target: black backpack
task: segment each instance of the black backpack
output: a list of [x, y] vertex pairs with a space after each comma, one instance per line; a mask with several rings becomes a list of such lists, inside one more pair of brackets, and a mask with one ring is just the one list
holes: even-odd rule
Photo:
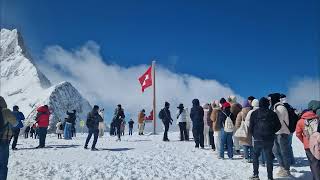
[[165, 114], [164, 109], [160, 109], [162, 110], [159, 112], [159, 117], [162, 121], [165, 117]]
[[259, 110], [252, 113], [256, 114], [256, 118], [258, 119], [256, 124], [254, 128], [256, 132], [260, 132], [259, 133], [263, 139], [267, 139], [275, 134], [274, 126], [272, 122], [268, 121], [268, 113], [261, 113], [261, 111]]
[[[296, 128], [297, 123], [299, 119], [299, 116], [295, 113], [295, 109], [289, 104], [288, 103], [284, 103], [283, 106], [287, 109], [288, 113], [289, 120], [289, 124], [286, 124], [285, 122], [285, 124], [289, 130], [291, 132], [289, 133], [294, 133]], [[279, 105], [275, 107], [276, 109]]]

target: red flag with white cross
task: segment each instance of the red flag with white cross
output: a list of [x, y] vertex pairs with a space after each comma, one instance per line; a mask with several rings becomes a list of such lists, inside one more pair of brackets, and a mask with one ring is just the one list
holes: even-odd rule
[[142, 92], [146, 91], [144, 90], [146, 89], [151, 86], [152, 86], [152, 66], [150, 66], [146, 72], [139, 78], [139, 82], [140, 82], [142, 88]]

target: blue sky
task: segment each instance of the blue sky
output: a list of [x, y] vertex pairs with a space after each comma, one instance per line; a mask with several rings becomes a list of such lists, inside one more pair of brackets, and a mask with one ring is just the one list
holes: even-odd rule
[[287, 88], [295, 79], [304, 77], [319, 78], [319, 71], [320, 3], [316, 0], [258, 1], [252, 0], [230, 1], [190, 1], [186, 0], [170, 1], [131, 0], [105, 1], [71, 1], [57, 1], [35, 0], [31, 1], [1, 0], [1, 27], [17, 28], [22, 32], [28, 48], [36, 59], [42, 55], [45, 48], [50, 45], [59, 45], [67, 49], [77, 48], [89, 40], [97, 42], [101, 47], [101, 53], [108, 63], [115, 63], [121, 66], [128, 67], [141, 64], [149, 64], [154, 58], [162, 65], [178, 73], [185, 73], [206, 79], [215, 79], [222, 83], [227, 84], [238, 93], [244, 97], [249, 95], [262, 96], [272, 91], [287, 92]]

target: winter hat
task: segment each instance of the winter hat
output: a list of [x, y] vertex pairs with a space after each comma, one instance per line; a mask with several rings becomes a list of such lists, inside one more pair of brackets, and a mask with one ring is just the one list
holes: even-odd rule
[[237, 100], [236, 96], [232, 95], [231, 94], [228, 98], [228, 102], [231, 103], [236, 103], [237, 101]]
[[251, 104], [253, 108], [254, 107], [259, 107], [259, 100], [258, 99], [254, 99]]
[[262, 97], [259, 102], [259, 107], [262, 108], [268, 109], [270, 104], [268, 99], [264, 97]]
[[120, 108], [121, 108], [121, 104], [116, 105]]
[[165, 103], [165, 107], [169, 107], [170, 105], [170, 103], [166, 102]]
[[178, 105], [180, 106], [176, 107], [179, 109], [184, 109], [184, 105], [182, 103]]
[[245, 108], [251, 107], [248, 101], [249, 100], [245, 100], [243, 103], [242, 107]]
[[96, 110], [100, 109], [99, 108], [99, 106], [98, 105], [94, 105], [93, 109]]
[[194, 99], [192, 102], [193, 106], [200, 106], [200, 101], [198, 99]]
[[210, 104], [206, 103], [203, 105], [203, 109], [209, 109], [209, 105]]
[[281, 94], [279, 93], [271, 93], [273, 94], [269, 94], [268, 97], [270, 97], [272, 105], [274, 105], [279, 102], [280, 102]]
[[230, 103], [226, 102], [221, 106], [224, 108], [230, 108], [231, 107]]
[[13, 107], [13, 111], [18, 111], [19, 109], [20, 108], [16, 105], [14, 106]]
[[252, 101], [256, 98], [255, 97], [251, 96], [250, 96], [246, 99]]
[[145, 108], [144, 110], [143, 108], [141, 112], [145, 112]]
[[225, 98], [221, 98], [220, 100], [220, 104], [223, 105], [226, 101], [226, 99]]

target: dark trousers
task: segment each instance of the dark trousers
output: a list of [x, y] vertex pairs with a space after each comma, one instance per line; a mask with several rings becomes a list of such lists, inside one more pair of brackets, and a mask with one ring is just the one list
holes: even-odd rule
[[204, 129], [204, 125], [202, 124], [203, 125], [199, 124], [201, 125], [197, 125], [193, 127], [193, 133], [195, 144], [196, 144], [195, 147], [199, 147], [199, 144], [203, 149], [204, 147], [204, 135], [203, 133]]
[[279, 134], [281, 135], [276, 135], [275, 141], [274, 142], [273, 153], [275, 157], [276, 157], [278, 162], [280, 166], [284, 168], [284, 169], [289, 171], [290, 170], [291, 160], [289, 145], [289, 135], [285, 134]]
[[165, 129], [163, 137], [163, 140], [168, 140], [168, 135], [169, 127], [169, 123], [165, 122], [164, 125]]
[[29, 133], [29, 132], [25, 132], [25, 137], [27, 140]]
[[213, 150], [214, 148], [215, 150], [214, 136], [214, 132], [210, 130], [209, 131], [209, 138], [210, 144]]
[[121, 123], [120, 123], [116, 125], [116, 130], [118, 138], [119, 140], [122, 134], [121, 131]]
[[20, 132], [20, 128], [12, 128], [13, 133], [13, 137], [11, 138], [13, 138], [12, 149], [16, 148], [16, 147], [18, 140]]
[[186, 130], [187, 132], [186, 127], [186, 122], [179, 122], [180, 135], [180, 139], [181, 141], [186, 140], [188, 140], [188, 136]]
[[259, 175], [259, 157], [262, 151], [264, 151], [266, 160], [267, 168], [268, 178], [273, 179], [273, 158], [274, 158], [272, 150], [274, 143], [274, 141], [254, 141], [253, 152], [253, 171], [254, 175]]
[[45, 147], [45, 143], [47, 132], [47, 127], [39, 127], [38, 131], [39, 139], [39, 147]]
[[312, 154], [310, 150], [311, 149], [306, 149], [305, 152], [306, 150], [306, 154], [310, 164], [311, 171], [313, 176], [313, 180], [320, 180], [320, 160], [317, 160]]
[[7, 178], [8, 166], [7, 168], [9, 156], [9, 143], [7, 142], [1, 142], [0, 140], [0, 180], [6, 180]]
[[62, 134], [58, 134], [58, 139], [62, 139]]
[[129, 127], [129, 135], [132, 135], [133, 129], [132, 127]]
[[93, 134], [94, 136], [94, 138], [93, 143], [91, 149], [92, 147], [92, 149], [96, 147], [96, 145], [98, 138], [99, 133], [99, 129], [96, 129], [90, 128], [89, 131], [85, 144], [85, 147], [87, 147], [90, 140]]

